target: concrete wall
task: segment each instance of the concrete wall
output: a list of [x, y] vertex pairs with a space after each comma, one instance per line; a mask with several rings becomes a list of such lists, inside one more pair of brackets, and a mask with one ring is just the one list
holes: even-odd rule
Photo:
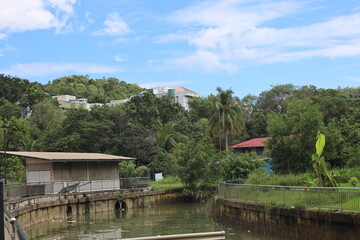
[[72, 163], [63, 163], [53, 163], [53, 181], [74, 181], [97, 180], [108, 180], [119, 179], [118, 168], [118, 162], [90, 162], [76, 163], [78, 162]]
[[171, 202], [179, 202], [183, 200], [182, 193], [178, 190], [156, 191], [138, 191], [124, 190], [122, 191], [111, 191], [87, 193], [76, 193], [64, 195], [52, 195], [26, 199], [20, 201], [9, 203], [7, 207], [13, 215], [17, 218], [24, 228], [28, 228], [31, 224], [35, 224], [40, 222], [67, 217], [68, 216], [89, 213], [105, 212], [114, 210], [117, 204], [121, 207], [125, 204], [127, 208], [149, 207], [158, 203]]
[[[38, 182], [61, 181], [76, 181], [99, 180], [110, 180], [119, 179], [118, 168], [118, 162], [67, 162], [65, 163], [61, 162], [57, 162], [53, 163], [49, 161], [29, 158], [25, 158], [26, 163], [27, 179], [28, 182]], [[37, 177], [35, 176], [40, 175]]]
[[264, 205], [246, 202], [242, 202], [224, 199], [218, 199], [214, 212], [214, 215], [222, 222], [229, 222], [233, 224], [239, 225], [251, 231], [262, 232], [282, 238], [299, 239], [325, 239], [329, 240], [342, 239], [360, 239], [360, 215], [355, 213], [351, 213], [327, 211], [313, 210], [298, 208], [277, 207], [268, 205]]

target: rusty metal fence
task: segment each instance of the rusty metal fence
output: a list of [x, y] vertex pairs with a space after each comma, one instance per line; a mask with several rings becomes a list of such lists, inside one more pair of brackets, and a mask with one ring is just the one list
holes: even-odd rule
[[132, 178], [122, 178], [114, 180], [103, 180], [81, 181], [44, 182], [32, 183], [25, 183], [9, 184], [5, 185], [4, 190], [4, 200], [14, 200], [23, 198], [27, 197], [44, 195], [55, 194], [60, 194], [76, 192], [83, 192], [106, 191], [128, 189], [138, 189], [148, 187], [150, 182], [150, 178], [146, 177], [134, 177]]
[[232, 181], [228, 182], [221, 182], [218, 187], [218, 194], [220, 198], [260, 203], [264, 204], [277, 206], [298, 207], [322, 209], [345, 210], [360, 211], [360, 188], [342, 188], [320, 187], [309, 187], [287, 186], [261, 185], [243, 184], [243, 181]]

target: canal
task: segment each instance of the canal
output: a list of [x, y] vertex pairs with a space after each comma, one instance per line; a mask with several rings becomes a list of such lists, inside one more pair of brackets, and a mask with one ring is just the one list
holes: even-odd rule
[[174, 234], [203, 232], [218, 231], [225, 231], [227, 240], [265, 240], [280, 239], [274, 237], [254, 232], [239, 226], [235, 226], [225, 223], [218, 222], [208, 214], [210, 205], [194, 203], [182, 203], [180, 204], [169, 204], [156, 206], [149, 208], [142, 208], [122, 210], [118, 210], [104, 213], [88, 214], [40, 223], [33, 226], [26, 230], [31, 239], [45, 240], [64, 239], [68, 240], [83, 239], [114, 239], [161, 235]]

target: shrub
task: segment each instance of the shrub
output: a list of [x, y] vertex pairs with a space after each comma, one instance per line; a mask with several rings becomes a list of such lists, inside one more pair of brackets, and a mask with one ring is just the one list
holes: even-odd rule
[[258, 155], [252, 152], [251, 153], [241, 154], [237, 156], [233, 153], [227, 153], [227, 157], [226, 155], [225, 158], [222, 162], [224, 170], [224, 176], [225, 180], [230, 180], [247, 179], [249, 174], [254, 170], [258, 168], [262, 163], [261, 159], [260, 161]]
[[147, 177], [148, 175], [148, 168], [145, 166], [141, 166], [137, 168], [136, 167], [134, 175], [137, 177]]
[[353, 187], [356, 187], [357, 186], [358, 178], [354, 177], [351, 177], [349, 180], [349, 181]]
[[120, 162], [118, 166], [119, 166], [119, 174], [121, 178], [128, 178], [134, 176], [135, 172], [135, 168], [136, 166], [133, 162], [129, 161], [122, 161], [124, 162]]
[[274, 173], [270, 173], [270, 174], [266, 172], [266, 169], [260, 168], [261, 169], [257, 169], [250, 174], [248, 180], [245, 182], [248, 184], [270, 185], [292, 186], [304, 186], [305, 184], [305, 179], [303, 175], [302, 174], [294, 175], [293, 174], [279, 175]]
[[352, 177], [357, 177], [355, 178], [360, 179], [360, 167], [356, 167], [354, 168], [348, 168], [336, 169], [337, 174], [336, 181], [340, 183], [348, 183], [349, 179]]

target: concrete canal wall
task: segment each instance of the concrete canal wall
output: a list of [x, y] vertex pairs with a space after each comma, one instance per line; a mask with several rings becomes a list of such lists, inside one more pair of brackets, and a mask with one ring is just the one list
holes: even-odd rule
[[89, 193], [72, 193], [64, 195], [55, 195], [41, 196], [24, 199], [8, 203], [7, 207], [12, 214], [18, 219], [24, 228], [27, 228], [33, 224], [56, 219], [87, 213], [93, 213], [110, 211], [115, 209], [128, 208], [150, 207], [157, 204], [168, 202], [178, 202], [183, 201], [183, 196], [180, 190], [153, 191], [134, 191], [130, 190], [93, 192]]
[[356, 240], [360, 239], [360, 214], [335, 211], [328, 211], [312, 210], [301, 208], [294, 208], [279, 207], [267, 205], [223, 199], [218, 199], [215, 208], [214, 214], [219, 220], [242, 226], [250, 231], [262, 232], [279, 237], [294, 239], [328, 239], [326, 240], [339, 239]]

